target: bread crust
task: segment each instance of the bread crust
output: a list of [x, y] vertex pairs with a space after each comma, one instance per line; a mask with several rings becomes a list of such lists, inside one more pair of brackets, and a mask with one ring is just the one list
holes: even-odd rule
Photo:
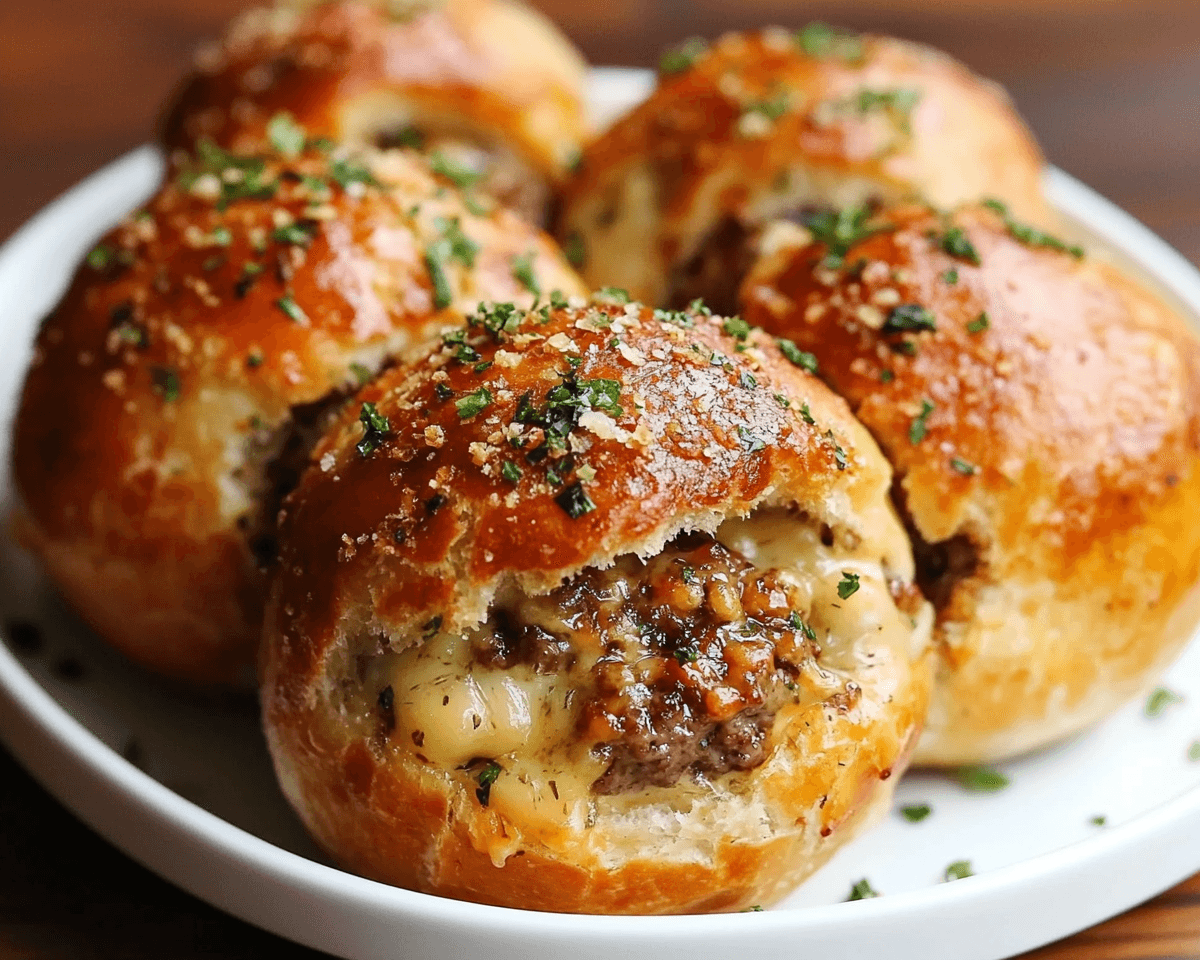
[[[15, 426], [14, 470], [25, 511], [19, 528], [65, 594], [104, 637], [132, 658], [157, 670], [199, 681], [230, 680], [248, 671], [259, 636], [265, 582], [259, 567], [274, 531], [271, 511], [290, 482], [284, 460], [295, 459], [320, 423], [320, 411], [357, 389], [359, 381], [472, 308], [480, 298], [534, 299], [513, 272], [514, 259], [529, 254], [532, 276], [575, 294], [581, 284], [550, 241], [504, 210], [476, 217], [450, 185], [413, 154], [358, 155], [312, 151], [294, 158], [213, 155], [186, 169], [138, 212], [102, 239], [40, 331]], [[446, 242], [447, 230], [472, 240], [474, 267], [447, 255], [442, 270], [449, 302], [442, 306], [424, 251]]]
[[[665, 323], [643, 307], [610, 302], [534, 314], [493, 341], [470, 327], [467, 341], [481, 359], [453, 360], [458, 342], [377, 380], [359, 396], [388, 424], [366, 456], [355, 447], [371, 436], [352, 410], [328, 433], [284, 511], [281, 558], [266, 619], [262, 697], [268, 741], [285, 794], [319, 843], [348, 869], [394, 884], [480, 902], [561, 912], [648, 913], [730, 910], [773, 901], [788, 891], [885, 804], [920, 727], [928, 686], [923, 605], [899, 613], [889, 590], [911, 581], [908, 545], [887, 503], [888, 470], [869, 438], [840, 401], [756, 333], [726, 336], [720, 318], [684, 313]], [[397, 720], [381, 734], [369, 682], [380, 662], [442, 644], [452, 658], [503, 595], [539, 596], [586, 570], [609, 567], [621, 555], [655, 556], [679, 531], [717, 529], [724, 521], [768, 508], [803, 511], [845, 551], [851, 543], [887, 574], [863, 575], [863, 609], [901, 626], [883, 643], [868, 629], [847, 673], [863, 692], [853, 703], [836, 697], [783, 707], [774, 718], [767, 760], [749, 772], [613, 795], [566, 791], [519, 771], [540, 761], [519, 744], [495, 757], [502, 768], [487, 804], [476, 793], [478, 766], [437, 762], [429, 736]], [[603, 380], [619, 384], [620, 413], [584, 412], [567, 440], [575, 465], [557, 486], [534, 458], [508, 440], [538, 442], [538, 427], [521, 426], [521, 410], [570, 376], [576, 385]], [[556, 497], [579, 484], [592, 508], [573, 514]], [[387, 688], [387, 711], [416, 683], [400, 670]], [[489, 402], [462, 417], [460, 402], [486, 388]], [[477, 748], [454, 745], [467, 758]]]
[[192, 75], [184, 81], [164, 112], [160, 137], [168, 150], [191, 149], [203, 137], [231, 150], [258, 151], [267, 143], [267, 125], [276, 112], [287, 111], [313, 134], [365, 145], [409, 127], [418, 132], [426, 145], [479, 150], [499, 157], [490, 185], [534, 220], [540, 220], [548, 189], [576, 158], [588, 131], [582, 90], [586, 66], [569, 42], [544, 16], [515, 0], [453, 0], [416, 7], [403, 15], [389, 11], [387, 4], [365, 0], [338, 0], [319, 4], [285, 4], [248, 11], [233, 22], [222, 41], [200, 52]]
[[[1190, 520], [1200, 505], [1200, 345], [1183, 320], [1150, 293], [1097, 257], [1056, 248], [1054, 239], [1024, 232], [1010, 214], [985, 206], [968, 206], [945, 218], [919, 206], [887, 211], [873, 223], [886, 228], [846, 251], [841, 271], [821, 264], [828, 249], [792, 226], [779, 229], [742, 288], [746, 317], [818, 354], [823, 375], [877, 439], [896, 472], [895, 496], [914, 536], [919, 578], [939, 612], [934, 636], [941, 658], [933, 707], [917, 757], [927, 763], [950, 764], [1001, 759], [1057, 741], [1099, 720], [1152, 684], [1200, 621], [1200, 532]], [[924, 307], [937, 329], [895, 330], [892, 310]]]
[[882, 36], [844, 37], [829, 49], [814, 47], [809, 28], [798, 35], [775, 27], [759, 32], [726, 34], [689, 61], [690, 66], [661, 77], [652, 96], [586, 147], [578, 173], [566, 184], [557, 234], [582, 249], [584, 277], [595, 286], [613, 283], [648, 303], [679, 305], [699, 295], [716, 308], [749, 266], [741, 250], [767, 220], [817, 206], [843, 207], [873, 199], [889, 202], [923, 198], [940, 207], [988, 196], [1004, 197], [1021, 216], [1041, 221], [1050, 218], [1039, 186], [1043, 160], [1039, 149], [1002, 90], [945, 55], [930, 48]]

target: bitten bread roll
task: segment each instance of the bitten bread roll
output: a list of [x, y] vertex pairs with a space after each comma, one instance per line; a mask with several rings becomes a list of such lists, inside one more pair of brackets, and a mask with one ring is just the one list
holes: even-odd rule
[[1041, 192], [1042, 155], [1001, 89], [938, 51], [886, 37], [848, 35], [816, 23], [795, 34], [776, 27], [757, 33], [730, 33], [708, 47], [698, 40], [664, 55], [658, 87], [648, 99], [586, 148], [579, 172], [566, 186], [558, 234], [593, 286], [613, 284], [650, 303], [679, 306], [703, 296], [714, 309], [733, 310], [738, 284], [752, 260], [753, 235], [774, 217], [800, 217], [824, 208], [921, 198], [943, 207], [986, 195], [1005, 197], [1019, 214], [1041, 221], [1048, 216]]
[[480, 299], [531, 300], [541, 287], [579, 293], [580, 283], [549, 240], [509, 212], [474, 215], [449, 182], [433, 174], [419, 157], [398, 152], [371, 156], [311, 151], [290, 158], [235, 156], [209, 147], [137, 213], [101, 240], [82, 266], [65, 298], [42, 326], [15, 427], [15, 475], [26, 508], [21, 531], [69, 600], [100, 634], [132, 658], [163, 672], [202, 681], [232, 679], [251, 663], [259, 634], [265, 587], [260, 568], [273, 554], [274, 514], [327, 413], [386, 362], [472, 310]]
[[942, 764], [996, 760], [1052, 743], [1093, 723], [1148, 687], [1175, 655], [1200, 620], [1200, 531], [1193, 519], [1200, 513], [1200, 352], [1195, 335], [1178, 316], [1127, 277], [1052, 236], [1032, 230], [997, 205], [967, 207], [947, 217], [916, 207], [888, 212], [875, 220], [846, 211], [824, 243], [788, 224], [766, 235], [767, 254], [748, 277], [742, 294], [747, 318], [817, 354], [821, 373], [877, 439], [896, 471], [895, 498], [914, 538], [918, 581], [938, 610], [934, 641], [941, 658], [935, 697], [917, 759]]
[[475, 181], [537, 223], [542, 221], [551, 186], [577, 158], [587, 132], [583, 88], [586, 67], [568, 40], [542, 15], [515, 0], [458, 0], [399, 4], [373, 0], [337, 0], [319, 3], [286, 3], [249, 11], [234, 21], [223, 40], [198, 55], [195, 72], [175, 95], [162, 123], [162, 139], [168, 149], [191, 149], [204, 138], [224, 147], [248, 152], [263, 148], [271, 117], [285, 110], [314, 134], [361, 145], [425, 147], [459, 168], [461, 181]]
[[284, 511], [279, 568], [265, 628], [263, 702], [267, 737], [284, 793], [320, 844], [350, 870], [387, 882], [460, 899], [557, 912], [642, 913], [732, 910], [780, 898], [885, 804], [916, 740], [926, 703], [928, 608], [911, 585], [911, 550], [887, 499], [889, 470], [872, 441], [839, 399], [742, 323], [697, 312], [666, 315], [609, 300], [588, 306], [520, 312], [506, 305], [479, 314], [430, 355], [371, 384], [323, 441]]

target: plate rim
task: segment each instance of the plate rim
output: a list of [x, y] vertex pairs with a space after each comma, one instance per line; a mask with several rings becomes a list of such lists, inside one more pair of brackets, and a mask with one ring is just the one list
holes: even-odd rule
[[[1165, 890], [1200, 868], [1200, 843], [1177, 842], [1183, 830], [1200, 836], [1200, 786], [1123, 823], [1073, 844], [959, 882], [891, 895], [853, 905], [841, 903], [758, 913], [653, 917], [556, 914], [481, 905], [388, 886], [288, 852], [210, 813], [134, 767], [71, 715], [41, 686], [4, 645], [0, 643], [0, 738], [33, 776], [85, 823], [150, 870], [223, 910], [291, 940], [340, 955], [367, 958], [395, 956], [397, 931], [412, 935], [405, 947], [425, 945], [443, 955], [455, 938], [490, 948], [493, 957], [527, 955], [535, 937], [557, 955], [592, 956], [586, 944], [601, 944], [606, 957], [618, 947], [659, 958], [692, 955], [698, 949], [738, 949], [752, 936], [765, 949], [793, 955], [797, 946], [822, 947], [830, 958], [861, 956], [863, 946], [896, 941], [897, 925], [917, 931], [934, 921], [959, 933], [921, 944], [920, 956], [933, 960], [990, 960], [1036, 947], [1089, 926]], [[1065, 172], [1049, 166], [1044, 182], [1051, 204], [1121, 253], [1184, 306], [1194, 325], [1200, 317], [1200, 270], [1140, 222]], [[0, 288], [30, 286], [16, 271], [40, 249], [62, 258], [66, 244], [53, 241], [93, 208], [111, 206], [112, 186], [150, 175], [150, 165], [162, 166], [155, 148], [144, 144], [101, 168], [42, 208], [0, 247]], [[348, 941], [345, 923], [333, 923], [323, 910], [296, 910], [296, 903], [335, 905], [363, 929]], [[1047, 902], [1084, 904], [1048, 920], [1033, 908]], [[1005, 904], [1005, 917], [1024, 911], [1022, 928], [997, 926], [996, 903]], [[1123, 872], [1120, 894], [1107, 881], [1114, 869]], [[221, 870], [197, 869], [197, 863], [220, 864]], [[979, 947], [964, 949], [962, 935]], [[1130, 868], [1131, 849], [1141, 862]]]

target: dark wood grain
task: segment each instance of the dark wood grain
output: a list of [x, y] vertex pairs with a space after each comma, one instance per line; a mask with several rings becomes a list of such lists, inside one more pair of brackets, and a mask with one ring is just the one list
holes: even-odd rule
[[[820, 18], [932, 42], [1006, 85], [1052, 159], [1143, 220], [1195, 262], [1200, 262], [1200, 8], [1196, 0], [844, 0], [803, 3], [803, 19]], [[90, 171], [148, 138], [158, 106], [176, 82], [192, 48], [246, 3], [239, 0], [0, 0], [0, 237], [6, 236], [45, 202]], [[318, 956], [232, 919], [162, 882], [84, 828], [0, 750], [0, 960], [59, 958], [217, 958]], [[649, 65], [664, 44], [691, 35], [774, 22], [797, 23], [796, 0], [657, 0], [540, 0], [594, 62]], [[1029, 955], [1029, 960], [1195, 960], [1200, 957], [1200, 876], [1145, 905], [1068, 940]]]

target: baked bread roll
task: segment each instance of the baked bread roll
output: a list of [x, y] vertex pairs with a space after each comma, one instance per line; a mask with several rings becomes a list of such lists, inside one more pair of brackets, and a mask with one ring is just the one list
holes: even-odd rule
[[1002, 91], [937, 50], [885, 37], [842, 34], [815, 23], [796, 34], [776, 27], [757, 33], [729, 33], [708, 47], [696, 44], [666, 53], [656, 92], [587, 147], [578, 173], [566, 186], [558, 231], [565, 248], [581, 261], [584, 276], [594, 287], [611, 283], [650, 303], [679, 306], [703, 296], [713, 309], [734, 310], [738, 283], [752, 261], [753, 236], [767, 220], [875, 201], [889, 203], [921, 196], [942, 207], [988, 195], [1006, 198], [1019, 215], [1041, 221], [1048, 216], [1041, 192], [1042, 154]]
[[896, 471], [895, 498], [914, 540], [919, 582], [937, 610], [935, 644], [941, 657], [935, 695], [918, 759], [943, 764], [997, 760], [1054, 742], [1092, 724], [1147, 688], [1177, 653], [1200, 619], [1200, 532], [1193, 520], [1200, 509], [1200, 353], [1195, 335], [1174, 312], [1118, 271], [1052, 236], [1029, 229], [999, 205], [966, 207], [947, 217], [917, 206], [888, 212], [874, 220], [843, 213], [843, 244], [830, 246], [789, 224], [767, 233], [765, 254], [742, 289], [746, 317], [817, 355], [822, 377], [841, 394], [881, 446]]
[[319, 843], [348, 869], [390, 883], [461, 899], [556, 912], [643, 913], [732, 910], [780, 898], [887, 802], [918, 733], [926, 702], [928, 609], [912, 586], [910, 548], [887, 500], [889, 470], [867, 434], [823, 385], [788, 362], [766, 337], [702, 311], [662, 316], [615, 299], [579, 307], [519, 312], [506, 305], [480, 314], [424, 358], [369, 385], [314, 452], [314, 463], [285, 505], [279, 566], [265, 627], [263, 699], [266, 732], [283, 791]]
[[165, 113], [161, 137], [167, 149], [191, 149], [203, 137], [231, 150], [252, 151], [263, 148], [272, 116], [286, 110], [313, 134], [362, 145], [425, 147], [457, 170], [462, 181], [475, 181], [537, 223], [542, 221], [550, 187], [577, 158], [587, 131], [583, 92], [585, 65], [568, 40], [542, 15], [516, 0], [456, 0], [402, 4], [373, 0], [336, 0], [322, 3], [287, 3], [248, 11], [233, 22], [224, 39], [198, 55], [195, 73], [185, 81]]
[[474, 308], [480, 298], [533, 302], [532, 288], [580, 293], [580, 283], [550, 240], [505, 210], [477, 217], [449, 182], [433, 173], [416, 154], [353, 155], [312, 150], [294, 157], [248, 157], [209, 148], [137, 213], [101, 240], [40, 332], [15, 427], [15, 475], [25, 506], [23, 533], [67, 598], [99, 633], [135, 660], [167, 673], [202, 681], [232, 679], [250, 665], [260, 631], [264, 584], [260, 568], [271, 557], [275, 512], [326, 415], [386, 362]]

